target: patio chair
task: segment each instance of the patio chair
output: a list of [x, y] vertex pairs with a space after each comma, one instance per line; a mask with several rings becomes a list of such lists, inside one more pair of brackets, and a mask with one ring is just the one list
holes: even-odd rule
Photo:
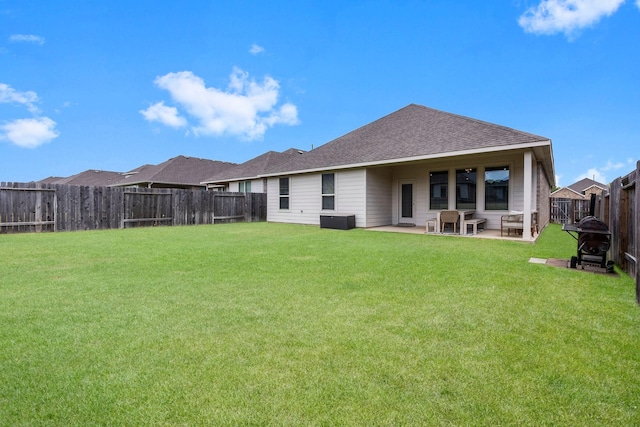
[[444, 232], [445, 224], [453, 224], [454, 233], [456, 233], [457, 224], [460, 216], [458, 210], [454, 210], [450, 211], [442, 211], [440, 214], [441, 232]]
[[511, 214], [501, 216], [501, 238], [505, 230], [506, 230], [509, 237], [511, 230], [514, 230], [515, 234], [522, 234], [523, 224], [523, 213], [509, 213]]

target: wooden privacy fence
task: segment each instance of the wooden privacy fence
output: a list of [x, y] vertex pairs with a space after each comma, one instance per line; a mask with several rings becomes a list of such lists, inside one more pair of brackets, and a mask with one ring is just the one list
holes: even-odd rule
[[147, 226], [210, 224], [228, 222], [249, 222], [266, 220], [266, 194], [254, 193], [226, 193], [201, 190], [75, 186], [60, 184], [13, 183], [0, 183], [0, 233], [93, 230]]
[[623, 177], [617, 179], [610, 184], [608, 193], [604, 198], [604, 209], [601, 209], [602, 216], [607, 223], [612, 234], [610, 254], [611, 259], [626, 272], [636, 280], [636, 299], [640, 305], [640, 269], [638, 264], [640, 239], [640, 161], [637, 161], [636, 170]]

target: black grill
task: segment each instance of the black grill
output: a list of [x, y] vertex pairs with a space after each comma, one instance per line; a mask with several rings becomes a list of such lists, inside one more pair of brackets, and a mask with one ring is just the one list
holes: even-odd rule
[[611, 234], [606, 224], [593, 216], [589, 216], [584, 218], [576, 225], [567, 224], [563, 225], [563, 230], [568, 232], [573, 237], [577, 240], [577, 256], [572, 257], [570, 263], [571, 268], [577, 268], [578, 264], [584, 269], [584, 265], [590, 265], [602, 268], [606, 268], [608, 272], [613, 272], [613, 262], [607, 262], [607, 251], [609, 250], [611, 242]]

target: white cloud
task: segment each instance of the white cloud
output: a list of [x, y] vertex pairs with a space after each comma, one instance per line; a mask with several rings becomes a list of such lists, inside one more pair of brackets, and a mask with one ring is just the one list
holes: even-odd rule
[[298, 124], [297, 107], [289, 102], [277, 107], [277, 103], [280, 87], [277, 81], [267, 75], [261, 83], [249, 78], [249, 74], [234, 66], [228, 87], [224, 90], [206, 86], [204, 80], [189, 71], [170, 73], [159, 77], [153, 82], [160, 88], [168, 91], [172, 98], [197, 124], [191, 127], [195, 135], [233, 135], [251, 140], [261, 138], [267, 129], [277, 124], [294, 125]]
[[0, 83], [0, 103], [15, 103], [23, 105], [31, 112], [35, 114], [40, 110], [34, 105], [39, 100], [37, 95], [34, 91], [19, 92], [15, 90], [10, 86], [4, 83]]
[[518, 23], [526, 32], [541, 34], [552, 34], [563, 32], [568, 36], [574, 35], [577, 30], [596, 24], [602, 17], [612, 15], [626, 0], [542, 0], [537, 7], [531, 7], [519, 18]]
[[634, 161], [627, 160], [627, 162], [614, 162], [610, 160], [603, 166], [590, 168], [586, 173], [578, 176], [575, 181], [578, 181], [585, 178], [588, 178], [601, 183], [607, 184], [611, 181], [607, 175], [608, 172], [620, 171], [624, 169], [629, 167]]
[[46, 40], [42, 37], [34, 35], [14, 34], [9, 37], [9, 41], [12, 42], [21, 42], [34, 43], [39, 45], [43, 45], [45, 41]]
[[605, 184], [609, 182], [605, 174], [600, 169], [596, 168], [590, 168], [586, 173], [578, 176], [575, 180], [575, 182], [579, 181], [585, 178], [591, 179], [598, 182]]
[[640, 7], [640, 0], [636, 0], [636, 5], [639, 9]]
[[255, 44], [253, 44], [250, 49], [249, 52], [254, 55], [264, 52], [265, 50], [262, 46]]
[[163, 102], [159, 102], [140, 112], [148, 121], [156, 121], [171, 127], [177, 128], [185, 126], [187, 123], [186, 119], [178, 114], [177, 108], [165, 106]]
[[50, 141], [59, 136], [59, 132], [55, 130], [56, 123], [48, 117], [42, 117], [38, 118], [19, 119], [0, 126], [0, 140], [7, 140], [16, 145], [25, 148], [35, 148]]

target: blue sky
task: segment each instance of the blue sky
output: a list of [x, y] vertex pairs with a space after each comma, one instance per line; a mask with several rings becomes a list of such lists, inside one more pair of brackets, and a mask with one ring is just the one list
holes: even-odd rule
[[270, 150], [311, 149], [412, 103], [492, 122], [552, 139], [558, 185], [568, 185], [586, 176], [606, 183], [633, 170], [640, 157], [640, 0], [368, 1], [200, 1], [178, 2], [138, 1], [0, 0], [0, 181], [31, 181], [53, 176], [68, 176], [90, 169], [127, 171], [146, 163], [158, 164], [178, 154], [241, 163]]

